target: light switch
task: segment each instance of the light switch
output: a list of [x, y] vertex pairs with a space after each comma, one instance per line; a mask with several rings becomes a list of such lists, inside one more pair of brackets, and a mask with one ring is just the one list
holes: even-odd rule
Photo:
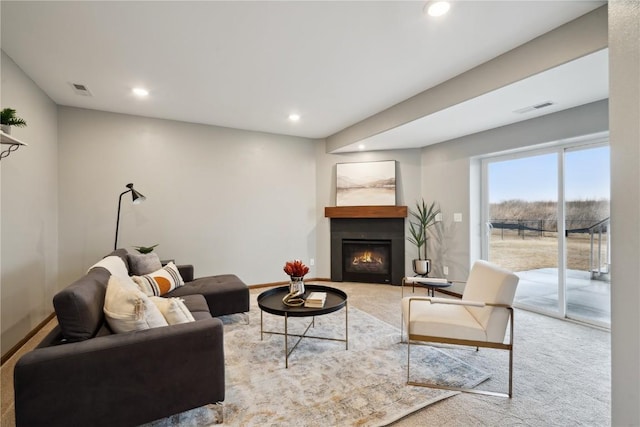
[[462, 222], [462, 213], [454, 213], [454, 222]]
[[443, 220], [442, 213], [437, 213], [435, 217], [435, 221], [437, 222], [441, 222]]

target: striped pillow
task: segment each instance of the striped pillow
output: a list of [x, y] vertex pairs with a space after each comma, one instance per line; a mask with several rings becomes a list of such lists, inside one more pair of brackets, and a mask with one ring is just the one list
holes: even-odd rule
[[177, 268], [173, 262], [169, 262], [166, 266], [161, 269], [149, 274], [141, 276], [132, 276], [133, 281], [136, 283], [142, 292], [149, 296], [161, 296], [185, 284]]

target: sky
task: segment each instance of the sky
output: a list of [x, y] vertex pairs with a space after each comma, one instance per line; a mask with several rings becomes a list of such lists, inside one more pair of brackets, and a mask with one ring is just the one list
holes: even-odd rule
[[[546, 154], [525, 158], [489, 163], [489, 193], [490, 203], [496, 203], [507, 200], [516, 199], [528, 201], [557, 201], [557, 153]], [[609, 199], [610, 187], [609, 152], [608, 146], [565, 152], [565, 195], [567, 201], [591, 199]]]

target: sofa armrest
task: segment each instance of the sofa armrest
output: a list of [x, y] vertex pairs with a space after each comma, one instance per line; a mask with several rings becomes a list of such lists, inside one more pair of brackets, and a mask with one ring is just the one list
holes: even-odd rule
[[180, 274], [184, 281], [185, 282], [190, 282], [194, 280], [194, 269], [193, 265], [177, 265], [178, 270]]
[[14, 372], [16, 426], [90, 425], [121, 426], [142, 424], [193, 408], [224, 400], [225, 380], [222, 321], [211, 318], [194, 322], [94, 338], [85, 341], [37, 349], [26, 354], [17, 362]]

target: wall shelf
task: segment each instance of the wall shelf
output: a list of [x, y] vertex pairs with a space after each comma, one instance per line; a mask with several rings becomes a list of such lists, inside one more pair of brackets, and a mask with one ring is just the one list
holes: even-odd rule
[[2, 146], [0, 154], [0, 160], [4, 158], [9, 156], [9, 154], [16, 150], [21, 146], [27, 146], [27, 144], [12, 136], [1, 131], [0, 132], [0, 143]]
[[344, 206], [342, 207], [325, 207], [325, 217], [332, 218], [407, 218], [407, 206]]

